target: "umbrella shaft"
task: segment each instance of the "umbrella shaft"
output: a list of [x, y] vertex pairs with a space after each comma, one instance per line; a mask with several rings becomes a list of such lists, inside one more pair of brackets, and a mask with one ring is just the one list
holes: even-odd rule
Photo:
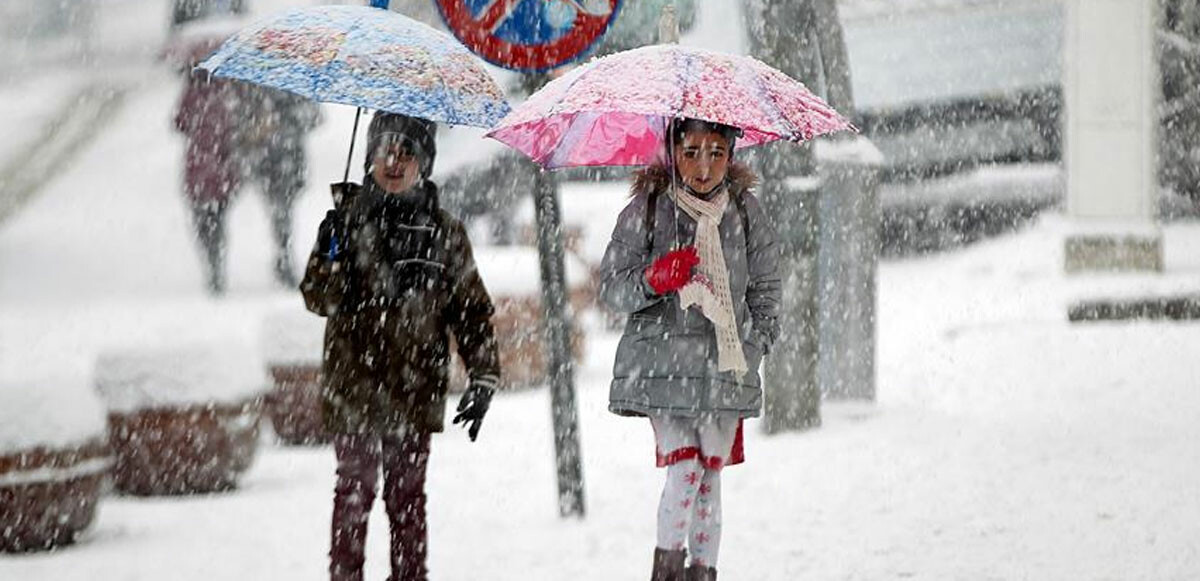
[[348, 182], [349, 173], [352, 160], [357, 131], [362, 111], [361, 106], [356, 109], [356, 114], [352, 130], [352, 134], [350, 142], [349, 151], [344, 176], [343, 183]]

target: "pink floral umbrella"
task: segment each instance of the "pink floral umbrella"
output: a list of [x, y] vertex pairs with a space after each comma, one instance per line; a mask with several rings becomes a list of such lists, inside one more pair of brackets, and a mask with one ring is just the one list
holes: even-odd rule
[[732, 55], [676, 45], [656, 45], [625, 51], [592, 61], [547, 84], [502, 120], [488, 135], [522, 152], [546, 168], [613, 165], [645, 165], [661, 158], [667, 121], [682, 117], [706, 120], [741, 128], [745, 134], [737, 143], [739, 149], [780, 139], [800, 141], [855, 127], [797, 80], [751, 57]]

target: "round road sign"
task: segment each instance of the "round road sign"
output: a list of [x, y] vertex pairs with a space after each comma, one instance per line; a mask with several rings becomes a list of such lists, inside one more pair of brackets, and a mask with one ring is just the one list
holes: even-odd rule
[[600, 39], [618, 14], [622, 0], [436, 0], [441, 15], [453, 34], [466, 46], [489, 62], [502, 67], [524, 71], [543, 71], [560, 66], [581, 56]]

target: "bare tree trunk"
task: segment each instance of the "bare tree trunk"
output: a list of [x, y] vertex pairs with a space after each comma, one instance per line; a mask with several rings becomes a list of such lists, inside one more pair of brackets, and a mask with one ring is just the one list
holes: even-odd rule
[[1162, 17], [1159, 37], [1162, 92], [1159, 114], [1161, 126], [1160, 153], [1160, 178], [1163, 184], [1179, 193], [1200, 201], [1200, 169], [1195, 162], [1195, 156], [1200, 154], [1200, 7], [1195, 0], [1162, 0]]
[[840, 20], [838, 16], [836, 0], [813, 0], [813, 12], [822, 66], [826, 101], [836, 110], [847, 116], [852, 115], [855, 110], [848, 53]]
[[[763, 183], [760, 195], [784, 241], [783, 273], [784, 291], [781, 313], [782, 333], [776, 347], [764, 364], [764, 422], [767, 432], [799, 430], [819, 425], [822, 384], [819, 376], [823, 337], [819, 332], [822, 286], [846, 280], [820, 280], [831, 271], [819, 267], [821, 258], [828, 263], [830, 255], [821, 248], [822, 232], [837, 229], [844, 225], [825, 223], [843, 213], [820, 213], [823, 186], [819, 180], [812, 146], [786, 143], [763, 147], [759, 153]], [[844, 115], [852, 115], [855, 110], [848, 55], [835, 0], [806, 0], [789, 2], [747, 0], [745, 21], [753, 55], [806, 84]]]
[[[818, 190], [814, 187], [816, 170], [812, 146], [808, 144], [777, 143], [763, 147], [757, 153], [762, 181], [760, 195], [769, 215], [774, 217], [784, 248], [781, 273], [784, 284], [780, 316], [782, 332], [763, 368], [764, 398], [764, 427], [770, 433], [807, 429], [820, 425], [820, 391], [816, 376], [818, 347], [817, 342], [816, 246]], [[750, 0], [746, 3], [745, 22], [752, 52], [757, 58], [814, 87], [822, 75], [815, 19], [810, 2], [777, 2], [769, 0]]]

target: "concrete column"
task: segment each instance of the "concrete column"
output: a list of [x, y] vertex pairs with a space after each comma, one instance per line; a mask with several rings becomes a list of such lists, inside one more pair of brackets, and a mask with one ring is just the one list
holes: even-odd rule
[[1149, 0], [1067, 0], [1065, 85], [1066, 107], [1066, 146], [1064, 159], [1068, 178], [1068, 212], [1074, 225], [1065, 242], [1065, 268], [1067, 272], [1106, 270], [1162, 270], [1162, 242], [1153, 214], [1158, 193], [1156, 165], [1157, 105], [1159, 82], [1155, 43], [1160, 3]]
[[876, 277], [880, 251], [880, 231], [881, 217], [878, 196], [878, 171], [885, 158], [867, 138], [842, 136], [818, 142], [816, 148], [818, 171], [822, 183], [817, 209], [819, 225], [817, 252], [818, 349], [817, 376], [822, 391], [828, 399], [871, 401], [875, 400], [876, 316]]
[[[764, 399], [763, 427], [768, 434], [804, 430], [820, 426], [821, 391], [817, 378], [817, 252], [819, 183], [812, 143], [777, 142], [747, 151], [746, 159], [757, 158], [762, 181], [759, 190], [760, 199], [779, 233], [783, 249], [780, 266], [783, 288], [780, 310], [781, 333], [763, 365]], [[822, 77], [822, 64], [817, 39], [816, 21], [811, 2], [781, 2], [773, 0], [747, 0], [744, 4], [744, 22], [752, 54], [792, 77], [816, 84]]]

